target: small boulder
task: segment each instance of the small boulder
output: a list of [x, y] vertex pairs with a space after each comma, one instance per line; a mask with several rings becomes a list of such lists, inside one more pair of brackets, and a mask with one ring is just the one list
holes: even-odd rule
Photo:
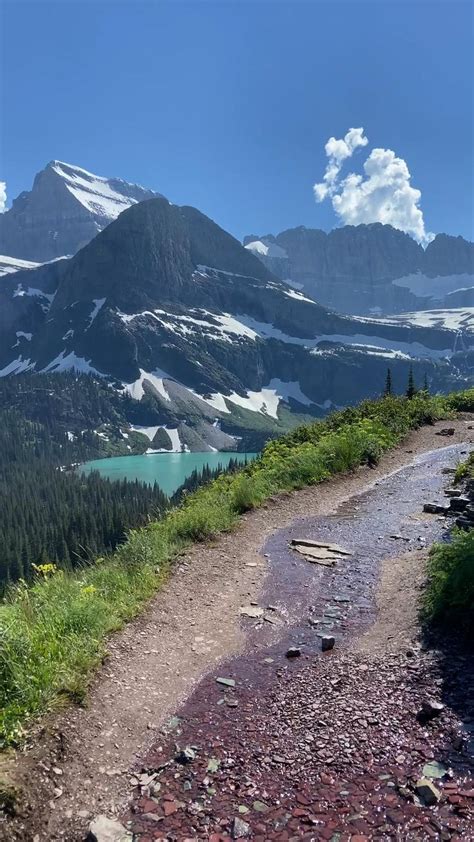
[[191, 747], [187, 746], [184, 749], [178, 752], [175, 758], [176, 762], [180, 763], [184, 765], [191, 763], [196, 757], [196, 753]]
[[436, 435], [441, 436], [453, 436], [455, 432], [455, 428], [443, 428], [436, 432]]
[[433, 503], [425, 503], [423, 506], [423, 510], [425, 513], [436, 514], [446, 514], [449, 508], [449, 507], [441, 504]]
[[441, 797], [441, 793], [434, 785], [431, 781], [426, 778], [422, 778], [416, 782], [415, 789], [417, 794], [423, 803], [427, 806], [432, 806], [438, 803]]
[[433, 699], [427, 699], [423, 701], [420, 713], [421, 718], [428, 720], [434, 719], [440, 715], [444, 709], [444, 705], [440, 702]]
[[91, 823], [89, 827], [89, 833], [87, 838], [88, 842], [131, 842], [132, 836], [121, 823], [116, 820], [112, 820], [104, 815], [98, 815]]
[[290, 658], [295, 658], [300, 656], [301, 654], [301, 649], [297, 647], [291, 647], [287, 650], [286, 655], [286, 657], [292, 659]]
[[333, 650], [335, 643], [335, 638], [330, 635], [322, 635], [321, 638], [321, 648], [323, 652]]

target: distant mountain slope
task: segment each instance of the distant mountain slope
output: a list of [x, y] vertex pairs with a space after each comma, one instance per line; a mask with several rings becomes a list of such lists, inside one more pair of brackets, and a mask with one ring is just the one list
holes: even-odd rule
[[29, 261], [44, 262], [55, 258], [74, 254], [120, 214], [123, 210], [140, 201], [161, 195], [148, 189], [119, 179], [97, 176], [79, 167], [57, 161], [52, 161], [37, 174], [31, 191], [24, 191], [13, 202], [11, 209], [0, 215], [0, 253]]
[[245, 247], [258, 257], [274, 274], [303, 290], [324, 305], [345, 313], [358, 314], [396, 313], [419, 309], [474, 306], [474, 245], [462, 238], [439, 234], [425, 250], [408, 235], [390, 226], [376, 223], [370, 225], [348, 226], [326, 233], [320, 230], [301, 227], [282, 232], [275, 237], [251, 235], [244, 239]]
[[391, 365], [396, 388], [403, 389], [411, 361], [420, 384], [425, 373], [436, 390], [464, 384], [469, 378], [469, 349], [473, 336], [466, 327], [462, 354], [457, 352], [458, 332], [434, 324], [426, 327], [338, 316], [277, 279], [251, 252], [195, 208], [172, 205], [164, 199], [154, 199], [131, 206], [74, 257], [5, 277], [0, 285], [0, 374], [7, 376], [23, 371], [61, 371], [73, 369], [103, 375], [146, 408], [137, 424], [165, 428], [192, 450], [231, 448], [250, 429], [264, 437], [310, 414], [322, 414], [332, 406], [355, 402], [363, 396], [379, 394], [383, 386], [387, 365]]

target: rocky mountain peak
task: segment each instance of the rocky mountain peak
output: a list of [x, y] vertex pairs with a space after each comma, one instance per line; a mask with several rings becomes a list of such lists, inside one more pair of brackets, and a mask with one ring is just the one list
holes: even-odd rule
[[263, 264], [243, 248], [238, 241], [195, 208], [173, 205], [163, 198], [154, 198], [134, 205], [125, 211], [97, 237], [77, 254], [68, 264], [54, 302], [54, 309], [60, 309], [78, 300], [88, 301], [105, 297], [128, 312], [160, 303], [178, 303], [194, 306], [209, 304], [216, 296], [215, 285], [206, 280], [208, 269], [218, 269], [223, 274], [249, 276], [261, 281], [274, 280]]
[[453, 236], [441, 233], [437, 235], [433, 241], [427, 246], [425, 254], [425, 270], [428, 275], [433, 276], [457, 274], [474, 274], [474, 243], [467, 241], [461, 236]]
[[66, 255], [74, 254], [100, 232], [124, 210], [138, 202], [161, 195], [147, 188], [115, 178], [108, 178], [96, 175], [80, 167], [57, 160], [52, 160], [35, 177], [31, 191], [24, 191], [13, 201], [11, 209], [0, 216], [0, 254], [31, 261], [44, 262]]

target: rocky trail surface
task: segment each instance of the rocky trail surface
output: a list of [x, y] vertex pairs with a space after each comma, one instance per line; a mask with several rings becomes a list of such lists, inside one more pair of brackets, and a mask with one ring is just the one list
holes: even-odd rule
[[[451, 471], [474, 440], [473, 423], [459, 420], [450, 441], [438, 435], [441, 426], [419, 430], [375, 468], [278, 498], [245, 517], [236, 532], [219, 538], [213, 546], [194, 547], [180, 561], [179, 569], [143, 615], [110, 643], [110, 656], [92, 688], [88, 706], [56, 717], [16, 763], [16, 781], [28, 794], [15, 820], [4, 826], [7, 840], [82, 840], [93, 817], [104, 813], [137, 840], [206, 840], [220, 842], [236, 838], [354, 842], [366, 840], [474, 839], [474, 667], [451, 639], [431, 645], [420, 638], [418, 607], [428, 546], [446, 533], [446, 518], [422, 513], [425, 501], [441, 501]], [[306, 558], [291, 545], [298, 538], [343, 548], [334, 564]], [[96, 838], [105, 842], [103, 826]]]

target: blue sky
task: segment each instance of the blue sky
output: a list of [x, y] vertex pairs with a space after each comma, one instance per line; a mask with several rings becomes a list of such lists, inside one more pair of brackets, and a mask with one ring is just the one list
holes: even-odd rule
[[298, 225], [329, 229], [341, 223], [328, 199], [316, 204], [311, 185], [322, 180], [327, 161], [323, 146], [331, 135], [341, 139], [350, 127], [364, 127], [369, 146], [357, 149], [345, 168], [359, 172], [373, 146], [393, 150], [410, 168], [412, 185], [420, 190], [426, 230], [473, 236], [472, 87], [472, 3], [455, 0], [374, 0], [370, 2], [244, 0], [145, 2], [138, 0], [62, 0], [58, 2], [3, 0], [1, 178], [7, 182], [8, 201], [32, 184], [33, 175], [54, 157], [105, 175], [114, 175], [155, 188], [177, 203], [197, 206], [234, 234], [275, 232]]

